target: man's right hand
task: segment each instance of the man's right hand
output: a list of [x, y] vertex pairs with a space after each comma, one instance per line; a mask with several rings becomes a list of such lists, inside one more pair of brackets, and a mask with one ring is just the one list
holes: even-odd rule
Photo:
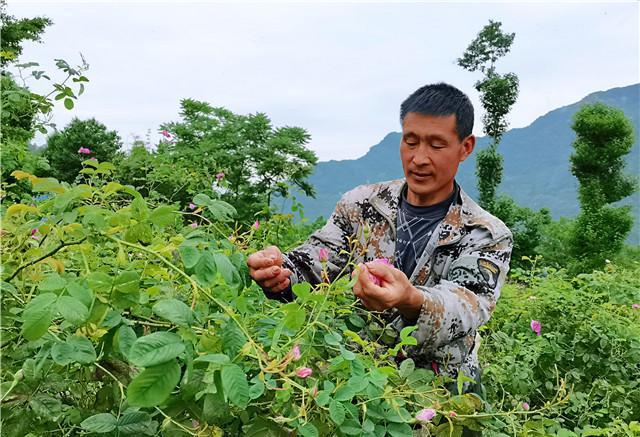
[[270, 246], [249, 256], [247, 260], [250, 275], [256, 283], [261, 286], [264, 290], [274, 293], [281, 292], [286, 289], [290, 284], [289, 276], [293, 273], [288, 269], [282, 268], [283, 260], [282, 252], [275, 246]]

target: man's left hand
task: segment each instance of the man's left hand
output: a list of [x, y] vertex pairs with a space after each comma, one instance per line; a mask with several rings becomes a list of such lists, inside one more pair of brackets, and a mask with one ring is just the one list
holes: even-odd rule
[[[396, 307], [407, 320], [417, 320], [425, 297], [422, 292], [413, 286], [405, 274], [400, 270], [382, 263], [370, 262], [359, 265], [354, 274], [359, 274], [359, 278], [353, 288], [354, 295], [359, 298], [367, 309], [375, 311], [382, 311]], [[369, 274], [374, 275], [380, 279], [380, 286], [376, 285], [370, 278]]]

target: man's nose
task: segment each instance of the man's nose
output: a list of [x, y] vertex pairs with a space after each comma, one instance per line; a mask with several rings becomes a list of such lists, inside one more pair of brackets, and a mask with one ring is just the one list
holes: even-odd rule
[[425, 166], [430, 164], [430, 158], [426, 147], [420, 147], [413, 156], [413, 163], [417, 166]]

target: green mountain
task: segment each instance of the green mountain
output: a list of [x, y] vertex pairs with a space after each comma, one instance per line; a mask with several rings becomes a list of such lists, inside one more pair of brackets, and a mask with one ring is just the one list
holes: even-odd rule
[[[619, 108], [632, 120], [636, 130], [636, 141], [627, 161], [627, 172], [638, 175], [640, 171], [640, 152], [637, 135], [640, 130], [640, 83], [628, 86], [592, 93], [578, 102], [552, 111], [540, 117], [527, 127], [512, 129], [505, 134], [499, 148], [504, 158], [504, 175], [498, 191], [512, 196], [519, 204], [536, 209], [545, 207], [550, 209], [554, 218], [575, 216], [579, 211], [577, 196], [577, 180], [569, 171], [569, 157], [573, 150], [571, 145], [575, 136], [571, 127], [572, 117], [582, 104], [598, 101]], [[320, 216], [329, 217], [341, 194], [359, 185], [403, 177], [398, 148], [401, 133], [391, 132], [359, 159], [319, 162], [309, 180], [317, 192], [315, 199], [299, 194], [297, 198], [304, 206], [305, 215], [311, 219]], [[477, 197], [475, 177], [475, 153], [460, 166], [457, 179], [463, 188], [473, 197]], [[636, 192], [632, 197], [624, 200], [623, 204], [633, 204], [636, 221], [636, 226], [630, 239], [636, 245], [640, 239], [638, 224], [640, 220], [640, 193]], [[487, 137], [479, 137], [477, 149], [486, 147], [489, 142]]]

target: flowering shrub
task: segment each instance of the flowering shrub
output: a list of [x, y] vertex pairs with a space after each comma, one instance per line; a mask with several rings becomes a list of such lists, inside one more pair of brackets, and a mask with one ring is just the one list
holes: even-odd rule
[[[533, 418], [552, 414], [569, 399], [562, 387], [544, 404], [533, 398], [530, 410], [514, 404], [497, 411], [474, 394], [452, 396], [443, 386], [452, 383], [407, 359], [399, 360], [402, 349], [416, 343], [409, 326], [402, 331], [398, 345], [390, 350], [382, 344], [387, 330], [376, 315], [360, 308], [354, 301], [349, 277], [313, 288], [308, 284], [295, 284], [296, 301], [284, 304], [268, 301], [248, 277], [244, 258], [258, 232], [270, 232], [269, 222], [238, 236], [231, 224], [234, 208], [205, 194], [193, 197], [194, 207], [182, 211], [174, 204], [151, 204], [134, 189], [109, 180], [113, 165], [85, 160], [85, 184], [71, 185], [17, 171], [13, 176], [30, 183], [34, 192], [52, 194], [36, 204], [14, 204], [3, 210], [2, 293], [2, 431], [10, 436], [58, 434], [198, 436], [236, 435], [411, 436], [414, 432], [439, 436], [461, 435], [462, 425], [497, 435], [524, 429]], [[544, 314], [538, 318], [549, 327]]]

